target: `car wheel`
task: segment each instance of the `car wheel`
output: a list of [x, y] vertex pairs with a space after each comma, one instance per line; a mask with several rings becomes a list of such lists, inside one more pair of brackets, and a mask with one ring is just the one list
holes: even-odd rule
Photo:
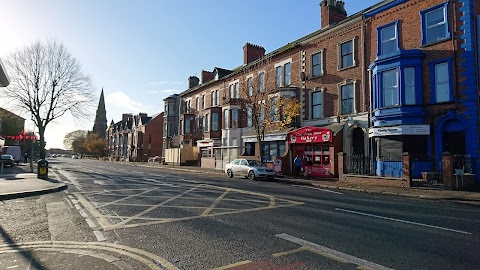
[[229, 178], [232, 178], [233, 176], [233, 174], [231, 170], [229, 170], [231, 169], [227, 170], [227, 174]]
[[249, 171], [248, 175], [248, 179], [253, 181], [254, 179], [255, 181], [255, 175], [254, 171]]

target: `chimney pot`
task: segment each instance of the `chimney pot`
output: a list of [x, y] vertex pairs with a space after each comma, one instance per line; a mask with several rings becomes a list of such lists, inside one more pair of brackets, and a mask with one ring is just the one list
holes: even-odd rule
[[343, 1], [331, 0], [323, 0], [321, 3], [321, 28], [324, 28], [342, 20], [347, 17], [347, 14], [345, 10], [344, 5], [345, 4]]

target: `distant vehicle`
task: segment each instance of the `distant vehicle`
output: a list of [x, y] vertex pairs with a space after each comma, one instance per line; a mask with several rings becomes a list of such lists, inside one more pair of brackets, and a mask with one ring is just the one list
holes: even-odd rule
[[255, 180], [261, 178], [266, 178], [275, 179], [275, 171], [263, 165], [259, 160], [236, 159], [229, 163], [225, 167], [225, 171], [230, 178], [234, 176], [239, 176], [246, 177], [251, 180]]
[[2, 149], [1, 153], [4, 154], [11, 155], [14, 159], [17, 164], [20, 162], [22, 156], [21, 154], [21, 150], [20, 146], [3, 146]]
[[12, 167], [15, 165], [15, 161], [12, 155], [4, 154], [0, 156], [0, 163]]
[[74, 159], [78, 159], [78, 155], [72, 155], [72, 157], [70, 158]]

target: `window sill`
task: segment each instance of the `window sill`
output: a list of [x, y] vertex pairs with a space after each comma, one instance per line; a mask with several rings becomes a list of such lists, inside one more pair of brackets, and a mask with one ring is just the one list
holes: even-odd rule
[[357, 66], [355, 63], [354, 65], [346, 67], [341, 67], [343, 68], [337, 67], [337, 71], [342, 71], [357, 67]]
[[324, 73], [320, 73], [322, 74], [316, 76], [312, 75], [311, 76], [310, 80], [316, 79], [320, 78], [324, 76]]
[[450, 41], [453, 39], [450, 36], [433, 42], [422, 44], [421, 43], [421, 48], [432, 46], [446, 41]]
[[455, 102], [452, 100], [447, 101], [437, 102], [433, 101], [429, 104], [431, 105], [443, 105], [448, 104], [452, 104]]

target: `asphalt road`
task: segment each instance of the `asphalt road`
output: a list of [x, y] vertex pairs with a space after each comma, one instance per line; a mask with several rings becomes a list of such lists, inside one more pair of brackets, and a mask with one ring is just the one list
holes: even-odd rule
[[59, 158], [52, 165], [70, 184], [67, 200], [74, 205], [95, 233], [97, 240], [138, 248], [159, 256], [180, 269], [478, 269], [480, 265], [480, 207], [454, 203], [350, 192], [339, 192], [273, 182], [253, 181], [237, 178], [230, 179], [224, 176], [191, 173], [108, 162]]

